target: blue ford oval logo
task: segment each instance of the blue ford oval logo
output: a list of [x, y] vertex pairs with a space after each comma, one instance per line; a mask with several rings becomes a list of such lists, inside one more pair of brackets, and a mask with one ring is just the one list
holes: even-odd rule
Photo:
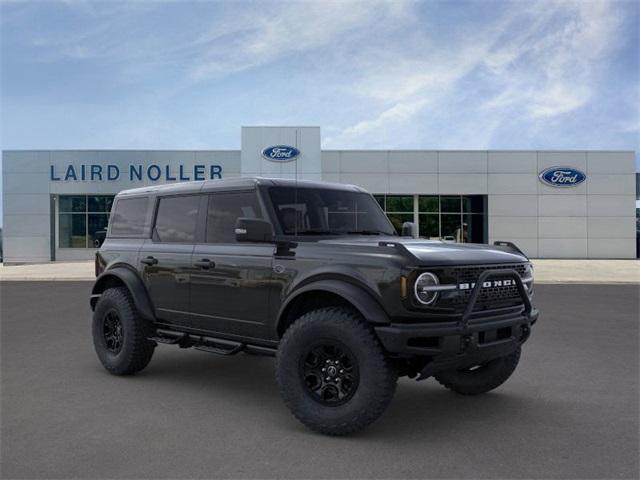
[[586, 174], [579, 170], [569, 167], [551, 167], [542, 171], [539, 175], [539, 177], [542, 182], [554, 187], [573, 187], [580, 184], [586, 180]]
[[274, 145], [266, 148], [262, 150], [262, 156], [271, 161], [278, 162], [288, 162], [294, 160], [299, 156], [301, 152], [296, 148], [291, 146], [285, 145]]

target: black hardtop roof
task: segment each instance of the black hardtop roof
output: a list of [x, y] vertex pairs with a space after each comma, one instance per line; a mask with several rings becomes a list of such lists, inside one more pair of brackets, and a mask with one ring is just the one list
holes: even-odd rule
[[259, 185], [291, 187], [306, 188], [319, 188], [343, 190], [347, 191], [366, 192], [365, 190], [357, 186], [353, 185], [316, 181], [259, 177], [233, 177], [224, 179], [184, 182], [180, 182], [158, 185], [154, 185], [131, 189], [121, 191], [117, 196], [140, 196], [152, 194], [171, 195], [176, 194], [201, 193], [217, 191], [247, 189], [254, 188]]

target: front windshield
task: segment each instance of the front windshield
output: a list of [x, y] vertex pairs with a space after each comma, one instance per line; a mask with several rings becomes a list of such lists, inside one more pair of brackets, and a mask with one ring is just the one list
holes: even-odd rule
[[373, 197], [367, 193], [343, 190], [318, 188], [270, 187], [269, 194], [280, 226], [284, 235], [346, 235], [350, 234], [375, 235], [397, 235], [394, 228]]

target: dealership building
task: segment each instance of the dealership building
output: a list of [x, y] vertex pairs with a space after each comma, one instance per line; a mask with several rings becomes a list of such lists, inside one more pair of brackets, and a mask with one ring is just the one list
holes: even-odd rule
[[90, 259], [104, 235], [114, 194], [125, 189], [162, 183], [250, 176], [292, 178], [360, 185], [373, 193], [398, 230], [406, 222], [415, 222], [415, 236], [452, 242], [475, 242], [512, 241], [532, 258], [636, 258], [636, 194], [635, 151], [524, 151], [348, 150], [322, 150], [320, 127], [241, 127], [241, 150], [27, 150], [3, 152], [3, 247], [5, 263], [23, 263]]

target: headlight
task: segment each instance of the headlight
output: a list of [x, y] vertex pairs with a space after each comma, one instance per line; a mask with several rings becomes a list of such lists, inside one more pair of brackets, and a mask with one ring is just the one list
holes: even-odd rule
[[425, 272], [418, 276], [414, 285], [414, 293], [417, 300], [424, 305], [430, 305], [434, 303], [438, 296], [438, 291], [437, 287], [439, 283], [438, 277], [434, 274], [429, 272]]
[[534, 274], [533, 264], [532, 263], [528, 263], [525, 268], [523, 282], [526, 287], [530, 296], [533, 294]]

